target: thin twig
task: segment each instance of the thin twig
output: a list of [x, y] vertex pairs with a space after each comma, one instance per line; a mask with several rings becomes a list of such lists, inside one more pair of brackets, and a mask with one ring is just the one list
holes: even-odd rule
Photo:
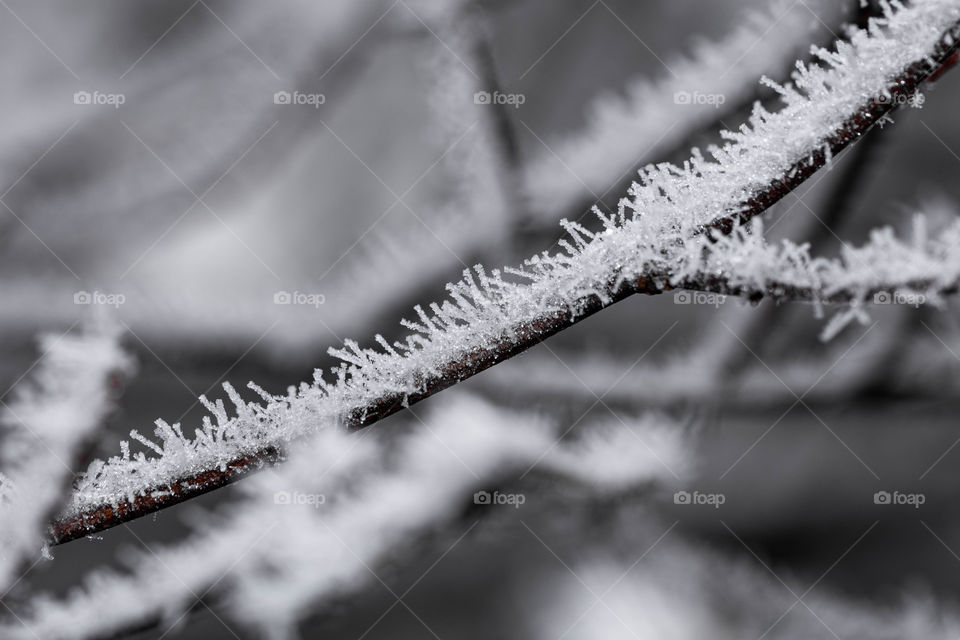
[[[842, 171], [834, 179], [834, 185], [823, 208], [823, 216], [811, 215], [805, 226], [793, 240], [798, 244], [806, 242], [814, 247], [822, 248], [824, 242], [831, 239], [838, 226], [843, 215], [858, 198], [864, 177], [879, 143], [885, 139], [877, 132], [872, 132], [847, 150], [846, 154], [851, 155]], [[728, 340], [733, 348], [725, 360], [718, 365], [718, 374], [730, 384], [736, 384], [746, 368], [755, 361], [753, 353], [760, 353], [769, 336], [768, 329], [786, 312], [786, 307], [776, 304], [768, 304], [749, 310], [737, 309], [747, 314], [735, 335], [723, 333], [723, 339]], [[748, 347], [742, 349], [741, 342]]]

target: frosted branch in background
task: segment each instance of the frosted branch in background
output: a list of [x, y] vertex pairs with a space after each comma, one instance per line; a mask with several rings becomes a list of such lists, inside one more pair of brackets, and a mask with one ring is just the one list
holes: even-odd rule
[[[383, 38], [368, 38], [352, 47], [357, 38], [391, 7], [383, 0], [360, 3], [336, 0], [319, 5], [302, 0], [292, 0], [268, 9], [244, 2], [218, 6], [200, 3], [170, 15], [171, 31], [153, 48], [147, 41], [126, 60], [102, 47], [141, 19], [173, 9], [137, 7], [103, 14], [102, 24], [71, 21], [66, 6], [50, 18], [47, 32], [83, 50], [85, 69], [79, 87], [122, 93], [126, 101], [120, 109], [74, 104], [65, 87], [44, 67], [45, 55], [28, 58], [40, 68], [31, 68], [15, 86], [13, 107], [41, 115], [52, 104], [60, 115], [27, 146], [5, 145], [0, 153], [0, 173], [11, 172], [4, 189], [24, 174], [4, 200], [31, 230], [17, 222], [4, 208], [10, 236], [1, 237], [10, 276], [0, 283], [0, 295], [10, 303], [0, 307], [0, 322], [7, 330], [34, 333], [36, 326], [68, 327], [78, 316], [72, 296], [79, 290], [122, 291], [127, 301], [116, 314], [149, 344], [189, 349], [230, 349], [254, 343], [277, 318], [270, 296], [279, 288], [272, 275], [241, 244], [248, 241], [278, 274], [285, 274], [317, 259], [315, 255], [285, 253], [283, 264], [251, 240], [261, 227], [249, 228], [251, 216], [275, 183], [292, 173], [307, 147], [324, 137], [316, 109], [274, 103], [275, 92], [322, 90], [331, 104], [344, 99], [359, 75], [350, 63], [383, 44]], [[242, 247], [239, 259], [225, 251], [221, 265], [234, 276], [228, 287], [216, 282], [207, 255], [225, 236]], [[315, 202], [299, 211], [285, 210], [284, 225], [294, 237], [316, 221]], [[74, 157], [87, 158], [78, 180], [55, 190], [47, 187]], [[125, 68], [102, 69], [104, 59], [133, 65], [122, 79], [116, 78]], [[76, 279], [50, 252], [40, 249], [32, 231], [78, 275]], [[34, 117], [4, 110], [0, 99], [0, 112], [19, 123]], [[9, 31], [32, 36], [11, 17]], [[22, 173], [49, 148], [50, 156], [26, 173]], [[271, 213], [283, 204], [274, 200], [262, 206]], [[104, 250], [105, 242], [120, 235], [125, 239]], [[233, 194], [226, 204], [215, 196], [226, 191]], [[60, 143], [50, 147], [73, 123], [73, 127]], [[100, 29], [113, 29], [110, 38], [101, 38]], [[317, 313], [303, 312], [315, 326]], [[338, 60], [349, 49], [352, 59]]]
[[619, 183], [640, 166], [664, 151], [674, 149], [694, 134], [740, 106], [758, 91], [757, 79], [764, 75], [779, 76], [787, 71], [791, 62], [804, 53], [813, 37], [822, 27], [813, 14], [819, 14], [825, 23], [835, 22], [836, 8], [825, 2], [793, 2], [777, 0], [765, 11], [750, 13], [721, 41], [697, 43], [690, 58], [670, 59], [667, 65], [671, 71], [656, 79], [639, 78], [628, 81], [624, 95], [603, 95], [591, 104], [586, 124], [582, 130], [547, 141], [548, 149], [542, 149], [531, 161], [525, 172], [526, 191], [534, 213], [553, 219], [588, 200], [594, 200]]
[[133, 368], [132, 360], [119, 346], [119, 333], [113, 326], [91, 326], [78, 335], [43, 335], [40, 340], [41, 356], [32, 377], [18, 386], [15, 400], [3, 408], [0, 430], [3, 440], [0, 449], [0, 467], [5, 477], [0, 478], [0, 594], [9, 587], [20, 564], [39, 554], [46, 541], [46, 528], [50, 517], [66, 500], [73, 475], [73, 466], [80, 450], [102, 426], [112, 408], [118, 376], [129, 375]]
[[[936, 387], [945, 393], [957, 393], [960, 389], [957, 361], [936, 339], [911, 341], [917, 346], [910, 349], [910, 361], [916, 369], [912, 375], [879, 369], [884, 363], [876, 360], [890, 341], [903, 340], [902, 323], [884, 322], [847, 341], [836, 340], [821, 354], [810, 354], [784, 362], [759, 354], [775, 371], [775, 376], [731, 335], [749, 359], [749, 365], [734, 382], [716, 373], [719, 363], [704, 362], [701, 353], [674, 352], [652, 362], [607, 355], [558, 351], [554, 354], [530, 354], [495, 368], [482, 382], [490, 392], [521, 402], [530, 397], [551, 397], [590, 405], [599, 397], [611, 405], [646, 407], [674, 407], [700, 404], [757, 409], [791, 404], [800, 392], [809, 402], [849, 402], [878, 371], [889, 375], [897, 389], [926, 394]], [[932, 362], [954, 371], [951, 386], [942, 375], [935, 382], [928, 369], [922, 380], [917, 374]], [[556, 370], [557, 357], [573, 372], [569, 376]], [[727, 331], [723, 326], [712, 325], [711, 331]], [[900, 309], [901, 314], [910, 314], [913, 309]], [[938, 335], [952, 335], [938, 331]]]
[[207, 524], [204, 531], [180, 546], [136, 558], [131, 575], [99, 572], [65, 601], [38, 599], [26, 624], [3, 630], [14, 637], [77, 638], [98, 637], [160, 618], [168, 625], [188, 609], [196, 597], [213, 589], [225, 597], [232, 615], [257, 627], [271, 637], [284, 637], [297, 621], [333, 597], [350, 594], [375, 578], [370, 574], [388, 558], [400, 558], [415, 537], [456, 517], [477, 490], [488, 490], [511, 481], [532, 465], [597, 492], [610, 493], [670, 480], [690, 467], [682, 430], [664, 419], [652, 418], [590, 426], [578, 440], [560, 445], [555, 440], [557, 428], [546, 418], [509, 412], [471, 397], [455, 397], [435, 409], [424, 424], [388, 447], [381, 434], [351, 434], [334, 427], [313, 436], [277, 473], [260, 475], [243, 485], [243, 500]]
[[[502, 162], [490, 105], [474, 105], [474, 95], [484, 87], [475, 48], [486, 27], [480, 14], [461, 14], [463, 2], [435, 2], [407, 7], [378, 3], [335, 3], [303, 10], [304, 16], [284, 38], [282, 52], [301, 55], [308, 50], [316, 55], [307, 63], [299, 58], [282, 60], [283, 81], [237, 72], [208, 72], [218, 79], [239, 77], [253, 86], [231, 89], [261, 98], [260, 124], [220, 151], [232, 163], [269, 128], [267, 133], [222, 181], [244, 189], [247, 182], [240, 180], [249, 165], [275, 148], [280, 159], [257, 174], [259, 191], [216, 210], [226, 223], [199, 230], [164, 253], [167, 238], [118, 283], [114, 281], [146, 248], [133, 242], [134, 257], [117, 261], [116, 252], [100, 253], [112, 261], [104, 279], [124, 292], [127, 301], [117, 313], [145, 342], [187, 349], [245, 348], [256, 341], [257, 352], [285, 363], [300, 358], [291, 368], [309, 366], [321, 353], [331, 335], [373, 327], [387, 313], [407, 304], [425, 287], [440, 284], [473, 260], [479, 251], [506, 244], [512, 183]], [[314, 234], [319, 203], [313, 199], [284, 198], [304, 185], [288, 178], [317, 159], [309, 153], [318, 140], [326, 139], [336, 149], [350, 155], [333, 137], [339, 135], [335, 109], [353, 109], [358, 99], [338, 74], [366, 50], [396, 52], [374, 32], [350, 50], [351, 58], [331, 67], [359, 33], [383, 15], [382, 28], [390, 24], [415, 25], [422, 33], [417, 48], [429, 57], [420, 72], [424, 88], [411, 90], [408, 97], [422, 103], [431, 123], [435, 151], [417, 184], [393, 194], [401, 197], [327, 275], [321, 267], [338, 257], [310, 245], [308, 253], [285, 251], [275, 258], [252, 242], [256, 257], [242, 250], [229, 286], [211, 286], [205, 261], [210, 241], [219, 247], [229, 228], [245, 239], [257, 233], [277, 239]], [[0, 282], [0, 294], [16, 303], [0, 307], [0, 324], [11, 327], [34, 327], [40, 318], [44, 323], [72, 322], [77, 281], [56, 280], [39, 289], [33, 276]], [[329, 69], [319, 86], [328, 102], [323, 111], [273, 105], [273, 90], [312, 87], [315, 74]], [[195, 190], [220, 178], [227, 167], [206, 159], [211, 176], [197, 175], [169, 156], [174, 155], [143, 130], [138, 118], [128, 123]], [[277, 289], [322, 292], [325, 302], [318, 308], [307, 305], [274, 306], [271, 297]], [[190, 193], [119, 124], [125, 144], [135, 144], [164, 179], [159, 182], [181, 199]], [[153, 67], [136, 69], [136, 76], [158, 83], [188, 80]], [[292, 19], [284, 14], [264, 18], [258, 28], [256, 11], [242, 23], [267, 32]], [[214, 83], [206, 74], [207, 59], [193, 60], [183, 55], [200, 69], [191, 69], [190, 82]], [[211, 215], [198, 202], [175, 230], [187, 229], [193, 220]], [[253, 213], [272, 224], [276, 208], [284, 208], [282, 230], [249, 218]], [[162, 217], [169, 225], [186, 205], [165, 203]], [[257, 260], [261, 255], [283, 280], [281, 287]], [[58, 251], [60, 228], [43, 235]], [[151, 215], [148, 207], [138, 205], [135, 220]], [[131, 103], [154, 105], [147, 97], [130, 96]], [[163, 144], [177, 145], [178, 137], [161, 138]], [[333, 125], [329, 131], [318, 124], [321, 117]], [[276, 330], [264, 333], [279, 317], [283, 317]], [[137, 231], [151, 241], [162, 235]], [[139, 197], [154, 197], [150, 190], [139, 190]], [[250, 54], [245, 52], [235, 64], [245, 64]], [[343, 252], [348, 246], [332, 245], [331, 251]], [[326, 215], [337, 215], [328, 201]], [[177, 110], [160, 110], [163, 117]], [[192, 112], [198, 122], [205, 114]]]
[[[396, 206], [399, 211], [376, 226], [357, 248], [345, 257], [345, 269], [327, 279], [328, 305], [323, 309], [325, 322], [336, 332], [356, 330], [359, 318], [371, 326], [381, 313], [411, 300], [417, 293], [467, 266], [464, 262], [476, 254], [507, 243], [513, 209], [512, 177], [503, 160], [504, 152], [496, 134], [493, 106], [473, 104], [476, 92], [489, 90], [482, 83], [482, 64], [476, 54], [478, 38], [484, 37], [486, 25], [478, 15], [449, 15], [442, 11], [425, 37], [432, 52], [426, 67], [430, 85], [425, 98], [442, 155], [421, 179], [425, 185], [438, 183], [432, 206], [413, 211], [401, 203]], [[322, 334], [316, 332], [311, 336], [300, 336], [294, 344], [315, 343]], [[366, 292], [364, 296], [356, 296], [357, 290]]]
[[[577, 579], [565, 572], [543, 579], [554, 587], [533, 605], [537, 638], [552, 640], [561, 637], [571, 640], [633, 640], [637, 638], [669, 638], [673, 640], [701, 640], [705, 638], [768, 638], [772, 640], [797, 640], [809, 638], [869, 638], [877, 640], [901, 640], [905, 638], [953, 638], [960, 632], [960, 618], [956, 609], [938, 601], [928, 594], [909, 594], [892, 602], [875, 603], [852, 600], [823, 587], [807, 590], [809, 585], [784, 574], [781, 579], [750, 555], [739, 560], [695, 546], [671, 532], [627, 572], [647, 544], [623, 556], [590, 549], [574, 553], [581, 559], [571, 567]], [[619, 534], [636, 538], [636, 530]], [[650, 532], [650, 524], [637, 524]]]
[[[52, 56], [27, 56], [10, 105], [0, 104], [4, 116], [18, 122], [36, 120], [48, 111], [54, 114], [27, 144], [4, 145], [0, 163], [6, 189], [73, 124], [69, 134], [57, 146], [55, 157], [65, 152], [82, 153], [87, 160], [81, 177], [72, 188], [48, 189], [45, 181], [63, 166], [47, 161], [31, 169], [4, 201], [73, 268], [85, 275], [115, 278], [190, 206], [193, 198], [185, 183], [199, 195], [230, 168], [236, 178], [251, 166], [256, 156], [247, 158], [241, 167], [230, 167], [278, 118], [273, 93], [326, 70], [388, 5], [385, 0], [357, 3], [346, 0], [332, 0], [321, 7], [304, 0], [292, 0], [268, 9], [254, 4], [237, 4], [214, 8], [202, 3], [185, 11], [167, 38], [118, 56], [100, 30], [128, 31], [128, 11], [108, 12], [101, 23], [62, 7], [57, 14], [47, 7], [28, 11], [52, 11], [44, 37], [70, 44], [78, 79], [71, 78]], [[53, 262], [53, 269], [63, 271], [47, 252], [37, 251], [36, 238], [16, 222], [2, 259], [13, 262]], [[316, 127], [304, 110], [286, 109], [283, 126], [275, 128], [261, 143], [289, 149], [303, 140], [302, 131], [290, 126], [296, 117], [303, 126]], [[73, 103], [68, 87], [124, 95], [122, 110]], [[106, 252], [96, 250], [103, 241], [102, 226], [91, 222], [109, 220], [115, 233], [124, 228], [132, 241]], [[31, 36], [11, 17], [8, 24], [12, 42]], [[12, 127], [2, 135], [14, 138], [19, 127]], [[236, 181], [234, 189], [245, 189], [244, 181]], [[179, 15], [169, 9], [171, 23]], [[26, 104], [31, 115], [20, 114]], [[18, 56], [16, 47], [6, 56]]]

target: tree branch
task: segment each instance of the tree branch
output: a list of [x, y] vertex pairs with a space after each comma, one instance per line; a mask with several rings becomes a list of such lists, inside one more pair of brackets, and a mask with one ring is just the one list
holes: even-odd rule
[[[600, 273], [587, 273], [582, 260], [598, 260], [619, 247], [601, 233], [581, 253], [567, 257], [533, 258], [527, 264], [535, 272], [519, 272], [533, 281], [527, 286], [504, 282], [496, 272], [492, 281], [478, 270], [483, 288], [478, 288], [470, 275], [449, 289], [456, 304], [433, 305], [433, 319], [420, 312], [423, 325], [407, 324], [422, 334], [408, 337], [404, 356], [382, 341], [387, 354], [361, 350], [353, 342], [338, 354], [355, 365], [335, 370], [340, 379], [332, 385], [318, 380], [319, 392], [329, 403], [325, 413], [314, 407], [313, 428], [326, 419], [340, 419], [354, 427], [364, 427], [506, 360], [607, 307], [634, 294], [657, 294], [672, 288], [661, 274], [640, 274], [624, 271], [620, 264], [607, 273], [604, 287]], [[960, 49], [960, 22], [939, 16], [947, 29], [931, 47], [907, 66], [888, 71], [881, 61], [873, 72], [886, 78], [888, 98], [882, 100], [883, 86], [849, 113], [842, 124], [812, 143], [796, 161], [780, 160], [780, 175], [757, 186], [745, 184], [739, 190], [747, 195], [729, 203], [726, 213], [707, 222], [695, 222], [704, 211], [689, 212], [691, 237], [712, 231], [727, 234], [779, 201], [872, 127], [898, 104], [904, 104], [928, 77]], [[90, 505], [52, 524], [52, 538], [58, 543], [82, 537], [164, 508], [225, 485], [281, 458], [280, 448], [270, 445], [162, 484], [145, 489], [132, 496], [104, 498], [101, 504]], [[925, 3], [918, 8], [903, 9], [890, 20], [902, 19], [903, 39], [917, 35], [913, 30], [925, 28], [931, 11], [944, 3]], [[767, 163], [781, 140], [756, 137], [735, 159]], [[607, 227], [619, 241], [641, 241], [659, 219], [641, 216], [625, 224], [649, 225], [635, 228]], [[892, 40], [877, 31], [858, 58], [876, 53], [876, 47], [913, 44]], [[539, 311], [530, 305], [550, 287], [569, 293], [571, 298], [542, 303]], [[793, 125], [785, 117], [776, 121], [780, 135], [795, 142], [806, 137], [787, 135]], [[633, 189], [634, 204], [654, 195], [641, 184]], [[705, 182], [701, 166], [686, 179]], [[664, 232], [679, 222], [662, 218], [660, 230]], [[767, 125], [780, 114], [767, 114], [757, 125]], [[708, 283], [712, 290], [724, 290], [722, 279]], [[831, 70], [810, 81], [826, 84]], [[668, 195], [660, 199], [683, 208], [683, 200], [675, 204]], [[490, 324], [482, 333], [475, 324], [486, 321]], [[415, 365], [408, 361], [411, 353], [420, 357]], [[659, 250], [668, 254], [677, 247], [664, 246]], [[886, 39], [871, 49], [872, 39]], [[730, 178], [718, 169], [718, 180]], [[805, 102], [794, 107], [809, 110]]]

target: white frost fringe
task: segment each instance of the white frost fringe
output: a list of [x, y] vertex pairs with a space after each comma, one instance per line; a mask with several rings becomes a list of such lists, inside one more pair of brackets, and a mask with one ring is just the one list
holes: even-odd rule
[[78, 335], [45, 335], [40, 338], [41, 355], [32, 379], [18, 386], [15, 400], [4, 407], [0, 432], [5, 436], [0, 451], [0, 466], [6, 477], [0, 476], [0, 593], [4, 592], [15, 578], [15, 572], [20, 563], [39, 553], [44, 544], [45, 526], [51, 516], [66, 498], [73, 473], [72, 465], [78, 449], [100, 427], [113, 406], [114, 390], [110, 387], [114, 376], [132, 374], [133, 360], [119, 346], [119, 329], [105, 321], [87, 327]]

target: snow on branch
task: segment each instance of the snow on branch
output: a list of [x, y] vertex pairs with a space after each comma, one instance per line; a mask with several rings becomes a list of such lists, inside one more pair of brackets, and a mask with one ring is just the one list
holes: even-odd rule
[[[246, 497], [244, 508], [231, 510], [231, 515], [204, 534], [200, 532], [180, 546], [156, 549], [154, 554], [137, 557], [129, 575], [100, 571], [87, 577], [83, 586], [72, 593], [66, 601], [58, 602], [43, 595], [32, 601], [32, 611], [3, 631], [5, 636], [64, 638], [105, 637], [145, 623], [164, 621], [169, 626], [190, 607], [198, 594], [202, 594], [227, 573], [238, 559], [246, 557], [246, 551], [259, 549], [259, 543], [273, 542], [263, 539], [267, 524], [281, 522], [285, 525], [296, 518], [296, 509], [278, 509], [272, 491], [289, 489], [291, 484], [301, 489], [308, 478], [325, 492], [346, 487], [348, 480], [376, 462], [381, 450], [370, 438], [351, 438], [341, 429], [325, 429], [307, 441], [297, 457], [274, 474], [264, 474], [243, 486]], [[290, 529], [286, 525], [266, 530], [275, 537]]]
[[591, 105], [586, 126], [581, 131], [547, 143], [548, 148], [532, 160], [526, 171], [526, 191], [535, 213], [556, 220], [558, 211], [568, 211], [594, 194], [602, 194], [617, 184], [646, 160], [682, 143], [702, 128], [734, 113], [757, 94], [757, 78], [765, 74], [778, 75], [788, 70], [790, 63], [803, 53], [820, 24], [811, 12], [831, 13], [831, 4], [826, 2], [798, 3], [777, 0], [763, 12], [751, 11], [732, 33], [719, 42], [699, 42], [690, 57], [668, 61], [670, 72], [655, 80], [639, 78], [628, 83], [625, 95], [603, 95]]
[[960, 285], [960, 221], [955, 221], [933, 236], [929, 233], [925, 216], [916, 215], [913, 220], [913, 235], [909, 241], [898, 239], [890, 226], [872, 230], [869, 242], [860, 247], [844, 246], [838, 259], [811, 258], [808, 245], [797, 245], [787, 240], [778, 245], [770, 245], [763, 240], [763, 223], [758, 219], [726, 236], [717, 236], [715, 244], [706, 247], [700, 256], [675, 268], [665, 279], [673, 287], [696, 289], [757, 299], [768, 298], [780, 301], [808, 301], [818, 305], [843, 303], [850, 305], [829, 323], [823, 334], [824, 339], [831, 339], [851, 318], [865, 319], [864, 305], [902, 303], [917, 307], [927, 304], [941, 305], [944, 295], [955, 293]]
[[617, 492], [669, 480], [689, 467], [682, 428], [653, 417], [586, 428], [580, 438], [557, 444], [557, 426], [545, 418], [506, 411], [479, 399], [456, 395], [433, 410], [424, 423], [394, 442], [372, 432], [351, 433], [333, 427], [314, 435], [275, 473], [259, 475], [243, 486], [244, 498], [185, 544], [136, 557], [129, 573], [98, 572], [64, 601], [41, 598], [35, 601], [32, 613], [2, 632], [5, 637], [83, 638], [101, 637], [152, 622], [168, 626], [193, 604], [195, 596], [212, 590], [234, 617], [261, 628], [265, 635], [281, 637], [318, 604], [355, 591], [375, 579], [371, 573], [388, 558], [399, 557], [419, 535], [455, 520], [477, 491], [492, 490], [535, 466], [598, 493]]
[[518, 268], [488, 271], [479, 265], [447, 288], [449, 299], [416, 310], [417, 320], [402, 323], [413, 333], [392, 344], [376, 335], [379, 349], [365, 348], [351, 340], [330, 352], [344, 361], [327, 375], [316, 371], [314, 381], [275, 399], [263, 393], [266, 404], [248, 404], [228, 388], [239, 414], [229, 418], [222, 404], [209, 404], [217, 422], [206, 421], [194, 440], [187, 440], [177, 426], [158, 423], [155, 459], [128, 453], [96, 465], [84, 478], [70, 510], [55, 526], [55, 541], [65, 541], [109, 527], [222, 486], [278, 457], [279, 451], [292, 440], [340, 422], [353, 426], [365, 426], [507, 359], [609, 305], [637, 293], [661, 293], [673, 272], [663, 266], [692, 264], [714, 240], [710, 231], [728, 233], [776, 203], [918, 90], [960, 46], [960, 0], [922, 0], [907, 7], [887, 8], [884, 18], [853, 34], [849, 43], [839, 41], [836, 51], [817, 50], [818, 65], [799, 64], [792, 85], [780, 87], [785, 107], [773, 114], [758, 105], [749, 121], [736, 132], [725, 132], [726, 144], [709, 148], [710, 162], [698, 151], [681, 167], [664, 164], [646, 168], [614, 217], [598, 212], [604, 229], [596, 233], [570, 223], [560, 253], [535, 255]]
[[[867, 318], [867, 305], [898, 305], [907, 314], [924, 305], [942, 306], [946, 295], [955, 293], [960, 283], [960, 221], [953, 206], [941, 203], [926, 207], [930, 215], [915, 214], [910, 239], [899, 239], [890, 226], [872, 231], [869, 242], [859, 247], [844, 245], [838, 258], [810, 257], [810, 247], [784, 239], [779, 245], [763, 242], [763, 224], [759, 219], [727, 236], [717, 236], [715, 244], [706, 246], [700, 255], [687, 256], [691, 262], [674, 266], [674, 274], [664, 276], [665, 285], [719, 294], [705, 300], [718, 306], [732, 302], [726, 296], [813, 303], [819, 312], [829, 305], [841, 306], [822, 336], [831, 339], [848, 321]], [[653, 364], [631, 365], [631, 359], [615, 359], [592, 355], [565, 354], [561, 359], [579, 374], [569, 379], [557, 376], [551, 366], [556, 356], [531, 356], [498, 371], [486, 381], [496, 392], [522, 396], [547, 393], [589, 401], [599, 395], [622, 402], [659, 405], [708, 400], [724, 388], [724, 402], [746, 402], [752, 406], [780, 402], [791, 396], [789, 388], [809, 388], [822, 378], [824, 366], [820, 358], [785, 363], [777, 378], [762, 370], [749, 373], [735, 394], [730, 388], [730, 379], [716, 374], [724, 365], [718, 354], [702, 349]], [[843, 373], [811, 392], [811, 397], [834, 397], [855, 392], [867, 371], [846, 370], [847, 360], [832, 367]], [[882, 358], [883, 345], [900, 341], [898, 323], [887, 323], [863, 339], [861, 352]], [[676, 292], [678, 304], [693, 303], [694, 295]], [[843, 345], [838, 352], [828, 352], [827, 361], [834, 362], [848, 347]], [[877, 363], [867, 357], [859, 363], [871, 371]], [[737, 334], [719, 330], [744, 349]]]
[[0, 476], [0, 592], [7, 591], [21, 562], [38, 555], [46, 540], [45, 528], [50, 518], [65, 502], [73, 475], [72, 467], [79, 450], [101, 425], [112, 408], [116, 376], [132, 373], [133, 361], [119, 346], [117, 329], [102, 325], [89, 327], [80, 335], [43, 335], [40, 340], [42, 355], [32, 379], [19, 386], [15, 400], [8, 405], [4, 404], [0, 432], [4, 440], [0, 452], [0, 467], [5, 475]]

